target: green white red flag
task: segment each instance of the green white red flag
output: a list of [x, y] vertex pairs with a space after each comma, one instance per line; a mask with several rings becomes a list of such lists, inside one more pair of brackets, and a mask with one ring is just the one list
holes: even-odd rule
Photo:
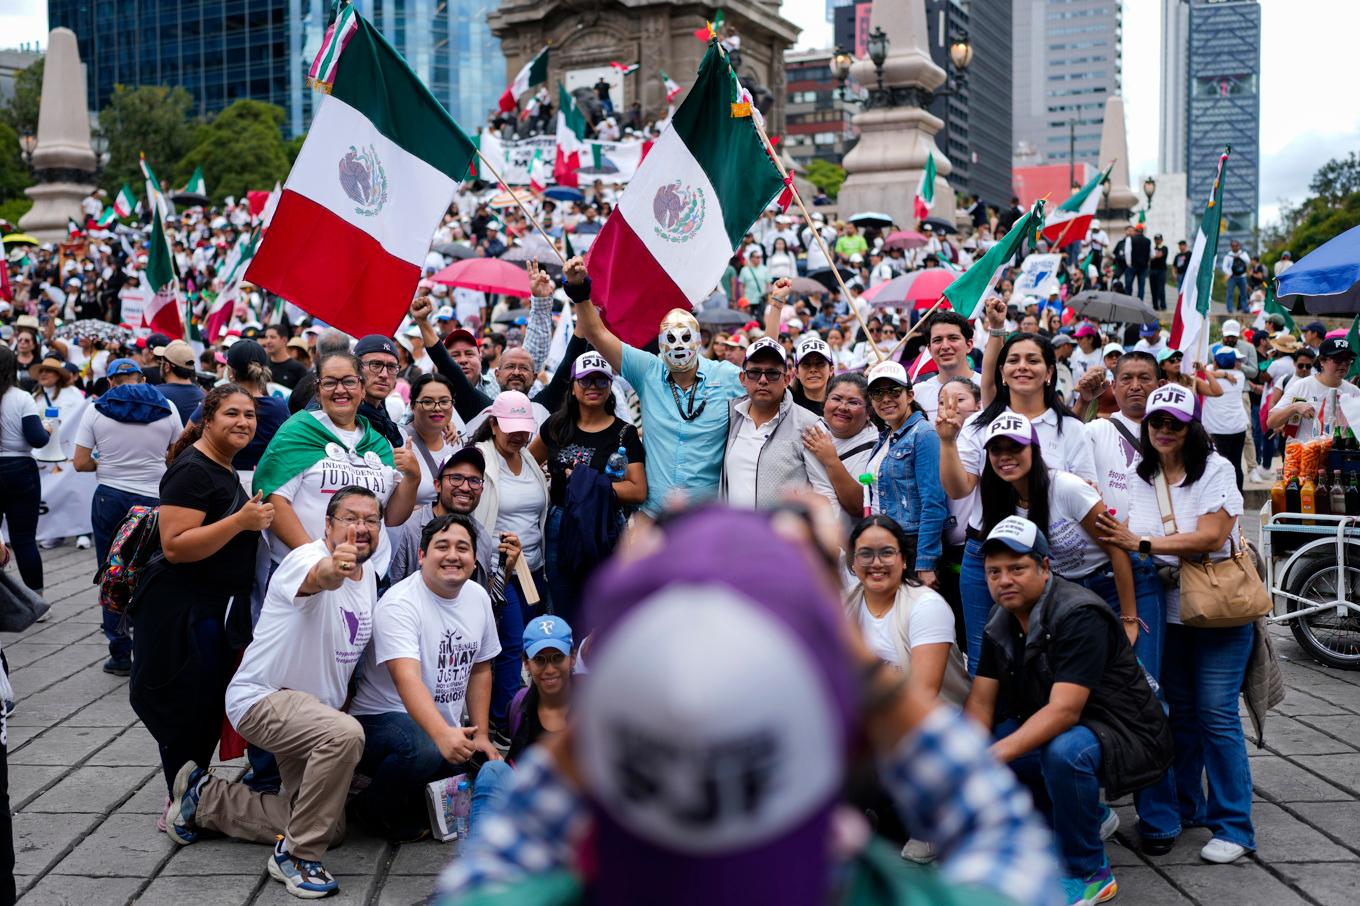
[[934, 204], [937, 171], [932, 151], [928, 153], [928, 157], [917, 187], [914, 202], [914, 212], [918, 221], [922, 220], [928, 216]]
[[634, 73], [640, 68], [640, 64], [635, 63], [631, 64], [626, 64], [616, 61], [611, 61], [609, 65], [623, 76], [630, 75]]
[[1054, 248], [1060, 248], [1085, 239], [1098, 207], [1101, 196], [1099, 186], [1109, 175], [1113, 166], [1113, 161], [1105, 170], [1095, 176], [1058, 207], [1047, 220], [1042, 237]]
[[623, 341], [638, 347], [656, 337], [661, 317], [671, 308], [689, 308], [712, 293], [740, 240], [785, 186], [779, 171], [767, 150], [749, 106], [735, 98], [730, 63], [716, 42], [710, 42], [695, 81], [669, 126], [654, 143], [588, 253], [587, 264], [593, 283], [592, 298], [603, 310], [605, 321]]
[[410, 304], [434, 232], [476, 152], [474, 144], [383, 36], [350, 6], [344, 6], [313, 67], [324, 95], [245, 279], [288, 300], [318, 318], [356, 336], [374, 333], [392, 335]]
[[575, 187], [580, 183], [576, 172], [586, 163], [583, 159], [590, 151], [591, 144], [585, 141], [586, 124], [584, 116], [575, 103], [574, 97], [559, 83], [559, 93], [556, 135], [556, 145], [553, 175], [559, 185]]
[[112, 206], [106, 206], [104, 210], [101, 214], [95, 221], [96, 226], [102, 229], [106, 229], [114, 224], [117, 219], [116, 213]]
[[114, 200], [113, 208], [118, 217], [125, 218], [132, 215], [136, 207], [137, 202], [129, 186], [125, 183], [121, 188]]
[[141, 281], [146, 292], [146, 302], [143, 312], [143, 325], [172, 339], [183, 339], [184, 327], [179, 283], [174, 266], [174, 259], [165, 230], [160, 210], [153, 207], [153, 224], [149, 243], [147, 263], [141, 274]]
[[187, 193], [202, 195], [207, 196], [206, 183], [203, 174], [201, 166], [197, 166], [194, 171], [184, 190]]
[[547, 166], [544, 160], [541, 147], [535, 147], [534, 155], [529, 167], [529, 186], [532, 192], [540, 194], [547, 188], [549, 174]]
[[980, 314], [979, 303], [994, 292], [999, 277], [1018, 255], [1027, 236], [1033, 240], [1044, 227], [1044, 203], [1041, 199], [1021, 218], [980, 258], [945, 289], [943, 294], [953, 310], [970, 319]]
[[247, 236], [240, 237], [228, 255], [221, 270], [222, 286], [205, 319], [202, 340], [209, 345], [215, 344], [225, 332], [230, 321], [236, 305], [241, 299], [241, 287], [246, 272], [255, 255], [263, 229], [258, 227]]
[[168, 199], [161, 190], [159, 181], [146, 160], [144, 153], [139, 153], [139, 164], [145, 180], [145, 190], [148, 203], [148, 207], [159, 213], [162, 218], [167, 218], [173, 214], [173, 210]]
[[521, 98], [536, 86], [546, 82], [548, 72], [549, 48], [545, 46], [537, 55], [524, 65], [499, 99], [499, 108], [501, 112], [509, 112], [515, 110]]
[[666, 100], [668, 104], [672, 103], [677, 96], [683, 91], [682, 87], [672, 79], [668, 75], [664, 70], [660, 70], [660, 76], [665, 88], [666, 94]]
[[1222, 188], [1230, 148], [1226, 148], [1219, 160], [1209, 200], [1205, 208], [1178, 296], [1169, 343], [1170, 347], [1181, 351], [1188, 362], [1203, 362], [1207, 361], [1210, 335], [1209, 315], [1220, 231], [1222, 223]]

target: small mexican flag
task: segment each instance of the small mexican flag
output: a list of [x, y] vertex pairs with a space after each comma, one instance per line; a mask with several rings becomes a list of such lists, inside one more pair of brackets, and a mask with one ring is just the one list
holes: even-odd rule
[[605, 321], [624, 342], [638, 347], [655, 338], [661, 317], [672, 308], [687, 309], [709, 296], [746, 232], [784, 187], [782, 175], [767, 151], [754, 116], [737, 110], [733, 94], [734, 79], [725, 52], [714, 42], [708, 46], [691, 90], [636, 171], [618, 205], [591, 246], [587, 263], [593, 286], [593, 299], [603, 308]]
[[522, 67], [499, 100], [499, 108], [501, 112], [510, 112], [516, 108], [521, 98], [533, 88], [546, 82], [548, 72], [549, 48], [545, 46], [538, 54]]
[[610, 66], [624, 76], [630, 75], [634, 73], [640, 68], [640, 64], [625, 64], [615, 61], [611, 61]]
[[174, 267], [174, 260], [164, 228], [160, 212], [157, 208], [153, 215], [153, 224], [149, 244], [147, 265], [141, 274], [141, 280], [146, 291], [147, 302], [143, 312], [143, 325], [172, 339], [182, 339], [184, 331], [179, 295], [179, 283]]
[[1101, 196], [1099, 186], [1107, 178], [1113, 166], [1113, 161], [1106, 169], [1092, 178], [1078, 191], [1061, 204], [1047, 220], [1042, 238], [1048, 240], [1051, 248], [1060, 248], [1085, 239], [1098, 207]]
[[203, 338], [208, 344], [215, 344], [226, 330], [240, 296], [245, 273], [257, 250], [262, 229], [257, 228], [247, 236], [242, 236], [233, 247], [221, 269], [222, 289], [205, 317], [205, 330]]
[[113, 204], [113, 208], [118, 217], [123, 218], [131, 216], [135, 209], [137, 202], [129, 186], [125, 183], [121, 188], [116, 197]]
[[914, 201], [915, 215], [919, 222], [929, 215], [934, 203], [936, 175], [936, 167], [932, 150], [929, 154], [917, 187]]
[[1027, 213], [979, 259], [962, 275], [956, 279], [942, 293], [954, 310], [970, 320], [980, 313], [978, 304], [993, 292], [998, 279], [1020, 250], [1027, 237], [1033, 242], [1032, 234], [1042, 229], [1044, 201], [1040, 199], [1031, 211]]
[[107, 206], [95, 222], [99, 228], [106, 229], [114, 224], [117, 218], [114, 208], [110, 206]]
[[431, 237], [467, 171], [476, 147], [381, 34], [349, 5], [344, 5], [321, 48], [312, 79], [324, 91], [309, 130], [245, 279], [290, 301], [316, 317], [355, 336], [377, 333], [391, 336], [402, 319], [415, 292]]
[[681, 86], [668, 76], [664, 70], [660, 70], [660, 76], [665, 88], [666, 94], [666, 100], [669, 105], [683, 90]]
[[193, 174], [189, 180], [185, 188], [185, 192], [195, 194], [207, 196], [207, 192], [206, 185], [201, 166], [197, 166]]
[[74, 219], [68, 217], [68, 222], [67, 226], [68, 232], [68, 238], [75, 238], [80, 236], [84, 233], [81, 227]]
[[540, 194], [546, 189], [548, 174], [541, 147], [536, 147], [529, 168], [529, 187], [532, 192]]
[[168, 199], [161, 190], [159, 181], [146, 160], [144, 153], [139, 153], [139, 164], [145, 180], [145, 189], [149, 207], [160, 214], [162, 218], [169, 217], [173, 212]]
[[579, 185], [577, 172], [583, 165], [582, 154], [589, 146], [585, 139], [586, 122], [572, 95], [559, 83], [559, 95], [556, 134], [556, 146], [553, 175], [559, 185], [574, 187]]
[[1180, 288], [1168, 345], [1184, 354], [1187, 361], [1206, 362], [1209, 341], [1210, 325], [1208, 319], [1214, 278], [1218, 242], [1222, 221], [1222, 198], [1223, 180], [1230, 147], [1220, 157], [1210, 197], [1205, 209], [1186, 270], [1186, 275]]

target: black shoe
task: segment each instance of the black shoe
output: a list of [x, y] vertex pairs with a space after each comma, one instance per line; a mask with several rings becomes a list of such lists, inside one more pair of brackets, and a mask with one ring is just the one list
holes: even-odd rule
[[112, 656], [106, 660], [103, 666], [103, 671], [112, 675], [123, 677], [130, 676], [131, 668], [131, 662], [130, 658], [119, 659]]
[[1176, 844], [1178, 837], [1162, 838], [1152, 838], [1142, 837], [1140, 841], [1140, 851], [1146, 855], [1153, 856], [1163, 856], [1170, 852]]

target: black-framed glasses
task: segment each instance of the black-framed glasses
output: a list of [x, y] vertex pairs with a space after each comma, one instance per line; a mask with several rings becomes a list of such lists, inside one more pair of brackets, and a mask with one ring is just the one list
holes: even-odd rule
[[465, 484], [472, 490], [481, 489], [484, 485], [484, 478], [480, 477], [462, 475], [454, 473], [441, 475], [441, 481], [449, 482], [452, 486], [456, 487]]
[[772, 383], [783, 379], [785, 372], [781, 369], [761, 369], [749, 368], [744, 371], [746, 379], [752, 382], [759, 382], [763, 379]]
[[381, 517], [373, 517], [365, 518], [356, 516], [349, 514], [331, 517], [333, 521], [348, 528], [357, 526], [361, 524], [365, 525], [369, 528], [375, 530], [381, 528], [382, 522]]
[[872, 548], [862, 547], [855, 550], [854, 559], [857, 564], [867, 566], [878, 560], [885, 562], [891, 562], [900, 556], [900, 550], [895, 547]]
[[450, 398], [423, 398], [415, 400], [415, 404], [425, 411], [433, 411], [449, 409], [453, 409], [453, 400]]
[[592, 375], [575, 379], [576, 383], [584, 389], [605, 390], [609, 388], [612, 383], [612, 379], [607, 376], [599, 375]]
[[354, 391], [361, 387], [362, 383], [360, 378], [351, 376], [342, 379], [330, 378], [325, 378], [318, 381], [318, 385], [319, 389], [327, 391], [334, 391], [337, 387], [341, 387], [349, 391]]
[[1172, 416], [1166, 415], [1155, 415], [1147, 418], [1147, 423], [1150, 429], [1160, 431], [1170, 431], [1174, 433], [1178, 433], [1188, 429], [1188, 423], [1179, 420]]
[[398, 371], [399, 367], [397, 363], [392, 363], [375, 360], [371, 360], [363, 363], [365, 369], [376, 375], [386, 373], [395, 375]]

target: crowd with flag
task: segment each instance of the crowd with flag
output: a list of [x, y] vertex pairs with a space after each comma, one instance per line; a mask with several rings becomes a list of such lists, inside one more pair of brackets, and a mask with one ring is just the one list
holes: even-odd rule
[[[706, 56], [684, 89], [663, 72], [667, 117], [634, 130], [647, 149], [626, 185], [601, 176], [599, 138], [617, 125], [606, 85], [593, 104], [549, 81], [549, 47], [523, 65], [483, 130], [464, 132], [369, 22], [343, 3], [308, 73], [321, 101], [287, 181], [216, 204], [201, 171], [176, 192], [142, 159], [145, 187], [91, 195], [63, 243], [6, 245], [0, 308], [0, 470], [10, 547], [31, 590], [42, 592], [41, 547], [94, 540], [109, 658], [158, 748], [167, 796], [157, 827], [182, 847], [214, 833], [262, 843], [270, 876], [304, 899], [339, 890], [347, 824], [396, 842], [461, 838], [438, 887], [444, 901], [637, 903], [710, 901], [1096, 903], [1118, 890], [1106, 843], [1121, 825], [1110, 803], [1130, 793], [1137, 821], [1120, 839], [1163, 857], [1192, 825], [1208, 826], [1198, 857], [1232, 863], [1255, 850], [1250, 772], [1237, 695], [1265, 715], [1273, 660], [1258, 622], [1204, 620], [1170, 575], [1192, 559], [1235, 556], [1245, 483], [1270, 468], [1274, 440], [1343, 428], [1335, 397], [1352, 394], [1357, 335], [1309, 323], [1300, 342], [1258, 258], [1218, 244], [1225, 152], [1194, 240], [1174, 252], [1135, 223], [1114, 244], [1094, 215], [1105, 170], [1067, 198], [940, 218], [933, 155], [916, 188], [911, 220], [806, 205], [732, 59], [740, 47], [720, 19], [700, 30]], [[547, 113], [556, 152], [534, 151], [526, 187], [506, 184], [484, 136]], [[44, 532], [37, 505], [64, 462], [93, 477], [82, 502]], [[1255, 325], [1211, 317], [1217, 277], [1242, 280]], [[210, 766], [245, 754], [250, 770], [239, 780]]]

